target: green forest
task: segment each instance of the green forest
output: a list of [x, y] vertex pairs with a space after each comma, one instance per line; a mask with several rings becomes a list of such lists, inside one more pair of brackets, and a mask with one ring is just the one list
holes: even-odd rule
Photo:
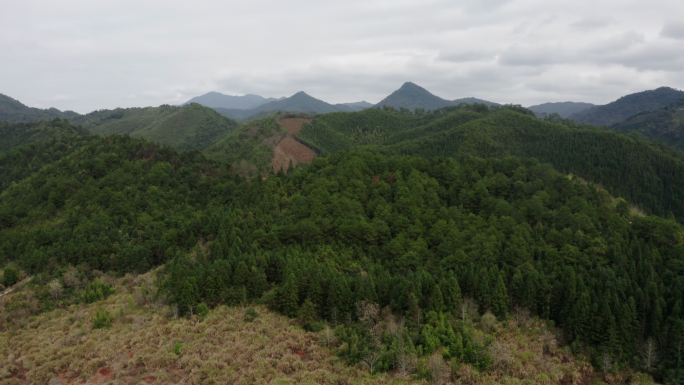
[[[235, 174], [224, 160], [240, 158], [220, 151], [237, 151], [261, 159], [264, 155], [254, 126], [225, 126], [226, 134], [212, 145], [178, 149], [127, 136], [94, 136], [64, 120], [0, 126], [8, 140], [0, 150], [0, 265], [6, 285], [16, 282], [18, 271], [35, 276], [36, 283], [46, 283], [69, 268], [138, 274], [163, 265], [159, 291], [173, 303], [181, 316], [199, 315], [220, 304], [237, 305], [261, 303], [300, 322], [308, 331], [330, 326], [343, 343], [336, 353], [350, 364], [363, 363], [373, 372], [403, 370], [409, 357], [424, 357], [438, 352], [453, 365], [464, 362], [486, 372], [492, 364], [487, 348], [490, 340], [476, 334], [468, 319], [473, 312], [502, 320], [521, 308], [562, 328], [564, 342], [577, 353], [589, 355], [595, 367], [607, 372], [631, 367], [648, 372], [669, 385], [684, 382], [684, 227], [684, 163], [680, 153], [633, 137], [564, 121], [536, 119], [529, 111], [516, 107], [489, 108], [480, 104], [430, 112], [383, 109], [321, 115], [305, 126], [297, 138], [321, 154], [313, 163], [281, 174], [246, 178]], [[107, 295], [107, 288], [95, 281], [81, 297], [90, 302]], [[269, 119], [264, 131], [275, 131]]]

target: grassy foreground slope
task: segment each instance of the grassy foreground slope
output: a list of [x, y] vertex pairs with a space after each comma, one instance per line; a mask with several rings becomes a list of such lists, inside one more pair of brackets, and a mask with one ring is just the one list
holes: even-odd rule
[[[0, 325], [0, 382], [7, 385], [92, 383], [141, 384], [331, 384], [374, 384], [415, 385], [429, 382], [398, 373], [370, 374], [365, 366], [349, 366], [336, 357], [335, 352], [343, 346], [327, 329], [316, 333], [304, 331], [297, 322], [261, 307], [218, 307], [203, 318], [174, 318], [172, 308], [157, 302], [151, 294], [154, 290], [152, 273], [139, 276], [128, 275], [119, 279], [104, 278], [112, 283], [115, 293], [105, 300], [90, 304], [79, 304], [24, 318], [19, 322]], [[482, 385], [524, 384], [528, 385], [589, 383], [599, 378], [586, 361], [574, 358], [566, 349], [559, 347], [553, 330], [544, 323], [521, 313], [505, 322], [492, 322], [478, 318], [471, 320], [476, 327], [497, 337], [491, 351], [495, 358], [493, 370], [482, 373], [467, 365], [452, 368], [428, 363], [428, 370], [436, 376], [431, 382]], [[0, 313], [9, 317], [31, 299], [32, 293], [29, 287], [0, 298]], [[652, 385], [647, 376], [611, 377], [625, 384]], [[111, 315], [111, 325], [101, 328], [93, 328], [97, 312]]]

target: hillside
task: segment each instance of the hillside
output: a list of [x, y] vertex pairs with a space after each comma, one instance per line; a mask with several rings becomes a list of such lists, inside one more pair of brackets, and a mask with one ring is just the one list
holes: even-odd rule
[[[118, 137], [95, 138], [83, 142], [59, 159], [44, 166], [0, 192], [0, 266], [16, 259], [25, 271], [33, 272], [59, 268], [66, 264], [85, 264], [91, 269], [129, 271], [144, 271], [164, 261], [176, 252], [194, 244], [201, 235], [196, 228], [203, 209], [216, 188], [228, 189], [228, 183], [221, 184], [215, 179], [224, 174], [221, 168], [195, 153], [176, 153], [169, 149], [137, 139]], [[208, 175], [212, 175], [212, 185], [206, 186]], [[39, 248], [35, 243], [35, 239], [41, 239]]]
[[[682, 318], [677, 306], [682, 253], [683, 228], [671, 220], [631, 215], [625, 203], [590, 184], [529, 160], [468, 158], [434, 160], [384, 154], [380, 151], [343, 152], [314, 160], [311, 166], [263, 179], [228, 178], [222, 167], [194, 153], [179, 154], [135, 138], [97, 138], [0, 193], [0, 260], [5, 276], [16, 269], [31, 274], [43, 290], [38, 299], [54, 307], [57, 293], [67, 294], [70, 283], [60, 276], [73, 265], [89, 278], [97, 271], [141, 272], [165, 263], [159, 286], [181, 315], [204, 314], [207, 307], [258, 302], [298, 320], [308, 331], [336, 325], [337, 355], [351, 366], [365, 366], [373, 372], [406, 371], [419, 378], [433, 378], [439, 373], [498, 378], [498, 354], [506, 349], [494, 344], [491, 325], [513, 316], [519, 307], [562, 327], [562, 340], [572, 344], [574, 352], [588, 355], [602, 376], [621, 376], [620, 364], [639, 368], [638, 353], [654, 338], [662, 352], [673, 350], [684, 336], [672, 327]], [[311, 127], [303, 121], [275, 121], [285, 138]], [[674, 361], [665, 357], [652, 372], [662, 378], [678, 377]], [[483, 330], [464, 320], [463, 313], [484, 318]], [[77, 375], [88, 376], [106, 366], [98, 363]], [[504, 367], [519, 367], [517, 358], [503, 360]], [[481, 111], [461, 109], [471, 120]], [[441, 111], [441, 119], [454, 119], [448, 111]], [[96, 285], [92, 296], [105, 290]]]
[[380, 111], [365, 111], [352, 114], [331, 114], [318, 117], [311, 125], [305, 126], [300, 136], [306, 143], [324, 153], [328, 153], [351, 149], [361, 145], [381, 145], [384, 151], [390, 153], [411, 154], [431, 157], [472, 155], [484, 157], [498, 157], [510, 155], [522, 157], [532, 157], [551, 164], [561, 171], [574, 174], [604, 186], [615, 195], [622, 196], [643, 209], [661, 215], [672, 213], [680, 220], [684, 219], [684, 162], [679, 154], [636, 138], [629, 138], [607, 130], [542, 121], [521, 110], [510, 108], [479, 108], [467, 106], [425, 115]]
[[197, 104], [191, 104], [179, 107], [165, 105], [158, 107], [134, 108], [96, 111], [71, 120], [75, 123], [82, 126], [91, 132], [98, 135], [126, 135], [143, 138], [181, 150], [201, 150], [215, 142], [218, 138], [235, 129], [238, 124], [220, 115], [211, 109]]
[[297, 135], [305, 124], [310, 123], [311, 119], [305, 115], [287, 114], [280, 114], [261, 119], [253, 120], [243, 125], [238, 129], [222, 137], [204, 151], [205, 155], [211, 159], [229, 164], [233, 172], [243, 176], [265, 175], [274, 172], [286, 171], [292, 166], [309, 163], [317, 156], [315, 151], [297, 139]]
[[602, 126], [610, 126], [621, 122], [637, 114], [644, 112], [657, 110], [665, 107], [684, 99], [684, 92], [667, 87], [662, 87], [657, 89], [635, 93], [622, 97], [615, 101], [606, 105], [593, 107], [570, 116], [570, 118], [578, 122], [583, 123]]
[[70, 125], [66, 120], [55, 120], [48, 122], [11, 124], [7, 123], [0, 123], [0, 136], [2, 140], [0, 144], [0, 192], [6, 188], [13, 182], [18, 181], [30, 175], [44, 166], [61, 158], [88, 140], [86, 131]]
[[636, 133], [645, 137], [680, 149], [684, 149], [684, 98], [672, 105], [652, 111], [648, 111], [637, 114], [623, 121], [612, 126], [616, 130], [629, 133]]
[[19, 123], [24, 123], [49, 120], [57, 118], [65, 118], [67, 119], [76, 117], [78, 114], [71, 111], [67, 111], [63, 112], [54, 108], [48, 109], [41, 109], [30, 107], [28, 107], [17, 100], [5, 95], [0, 94], [0, 121], [4, 122]]
[[[250, 307], [218, 307], [202, 318], [173, 318], [173, 309], [154, 298], [154, 275], [147, 274], [114, 279], [103, 277], [113, 285], [114, 293], [108, 298], [89, 304], [76, 304], [31, 317], [31, 323], [0, 324], [0, 381], [15, 384], [45, 383], [60, 384], [82, 381], [94, 383], [112, 381], [119, 384], [163, 383], [208, 384], [337, 384], [341, 383], [410, 385], [427, 384], [425, 380], [411, 378], [400, 373], [372, 374], [363, 366], [348, 366], [335, 355], [340, 343], [330, 328], [315, 333], [304, 331], [297, 323], [262, 306]], [[567, 350], [558, 345], [555, 331], [539, 320], [520, 314], [505, 322], [488, 323], [486, 318], [474, 318], [472, 322], [482, 333], [497, 336], [495, 368], [491, 373], [481, 373], [468, 366], [456, 368], [435, 366], [431, 368], [438, 380], [452, 379], [473, 384], [502, 385], [524, 380], [530, 385], [576, 381], [588, 381], [600, 375], [593, 372], [588, 363], [572, 357]], [[33, 288], [27, 287], [0, 300], [0, 313], [10, 319], [24, 309], [19, 304], [35, 301]], [[91, 326], [97, 312], [103, 310], [112, 315], [111, 326], [96, 329]], [[644, 376], [636, 376], [627, 384], [640, 385], [653, 384]], [[70, 282], [78, 287], [84, 283]]]
[[528, 109], [534, 112], [539, 117], [545, 117], [556, 114], [562, 118], [568, 118], [573, 115], [584, 111], [596, 106], [590, 103], [574, 102], [554, 102], [552, 103], [544, 103], [528, 107]]

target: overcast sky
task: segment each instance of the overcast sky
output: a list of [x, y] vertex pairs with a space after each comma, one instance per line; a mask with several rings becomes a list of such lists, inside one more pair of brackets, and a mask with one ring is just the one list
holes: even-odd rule
[[418, 83], [438, 95], [450, 99], [473, 96], [498, 102], [528, 105], [541, 102], [573, 100], [606, 103], [624, 94], [665, 85], [684, 89], [684, 0], [359, 0], [251, 0], [247, 1], [169, 0], [2, 0], [0, 11], [0, 91], [32, 106], [71, 109], [81, 112], [104, 108], [181, 103], [196, 95], [215, 90], [230, 94], [256, 93], [266, 96], [286, 96], [300, 90], [331, 102], [366, 100], [376, 102], [408, 80]]

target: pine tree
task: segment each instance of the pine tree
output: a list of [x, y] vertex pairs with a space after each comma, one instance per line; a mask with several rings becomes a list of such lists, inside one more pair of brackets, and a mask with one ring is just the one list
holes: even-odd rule
[[308, 330], [312, 327], [313, 323], [317, 320], [318, 317], [315, 305], [309, 298], [307, 298], [297, 312], [297, 318], [301, 325]]
[[506, 315], [508, 311], [508, 296], [505, 284], [503, 278], [502, 274], [499, 273], [496, 281], [496, 285], [493, 292], [492, 299], [492, 311], [498, 318], [503, 319]]
[[279, 289], [276, 301], [277, 301], [278, 310], [284, 314], [292, 317], [295, 316], [299, 307], [298, 293], [297, 286], [294, 275], [290, 273], [287, 276], [283, 284]]

